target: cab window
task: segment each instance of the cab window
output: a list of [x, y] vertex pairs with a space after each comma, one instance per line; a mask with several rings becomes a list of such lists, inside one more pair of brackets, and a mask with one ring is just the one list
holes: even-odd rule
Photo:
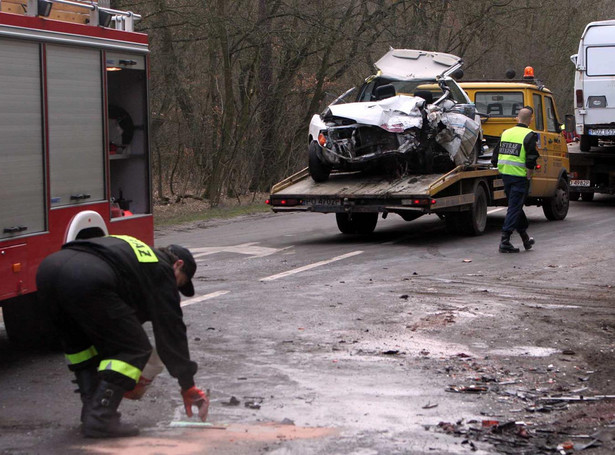
[[487, 92], [482, 92], [478, 91], [475, 95], [475, 104], [478, 112], [487, 114], [491, 117], [516, 117], [524, 104], [523, 92], [495, 92], [491, 91]]
[[547, 131], [556, 133], [560, 132], [556, 115], [553, 99], [550, 97], [545, 97], [546, 116], [547, 124]]
[[542, 96], [537, 94], [533, 94], [534, 108], [534, 115], [536, 130], [544, 130], [544, 121], [542, 103]]

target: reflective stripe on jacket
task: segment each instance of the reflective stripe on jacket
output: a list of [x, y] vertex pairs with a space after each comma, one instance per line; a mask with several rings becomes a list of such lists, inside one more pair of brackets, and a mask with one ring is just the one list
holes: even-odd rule
[[501, 139], [497, 166], [500, 173], [502, 174], [525, 177], [527, 175], [526, 160], [526, 151], [523, 144], [526, 136], [533, 131], [529, 128], [525, 128], [516, 126], [503, 132]]

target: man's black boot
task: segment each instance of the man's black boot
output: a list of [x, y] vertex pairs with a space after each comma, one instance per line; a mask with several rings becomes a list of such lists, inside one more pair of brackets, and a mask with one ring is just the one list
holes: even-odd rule
[[98, 375], [97, 368], [93, 366], [83, 369], [74, 371], [76, 378], [76, 382], [79, 390], [75, 391], [80, 393], [82, 403], [81, 422], [83, 422], [85, 417], [87, 407], [90, 406], [91, 399], [95, 392], [100, 381]]
[[138, 427], [120, 422], [120, 414], [117, 410], [126, 390], [114, 384], [102, 380], [98, 385], [90, 401], [90, 405], [84, 408], [84, 418], [82, 426], [82, 432], [85, 437], [94, 438], [108, 438], [136, 436], [139, 432]]
[[525, 231], [519, 233], [523, 243], [525, 250], [530, 250], [535, 243], [534, 237], [530, 237]]
[[510, 239], [512, 232], [508, 231], [502, 231], [501, 242], [499, 246], [499, 252], [502, 253], [518, 253], [520, 250], [512, 245], [510, 242]]

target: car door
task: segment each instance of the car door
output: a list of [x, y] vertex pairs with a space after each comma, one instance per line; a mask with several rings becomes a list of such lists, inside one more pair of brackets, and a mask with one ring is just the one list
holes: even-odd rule
[[535, 197], [546, 196], [549, 188], [549, 162], [548, 158], [549, 152], [549, 136], [546, 127], [543, 98], [542, 94], [536, 93], [532, 93], [532, 105], [534, 109], [534, 123], [530, 126], [536, 133], [538, 138], [536, 147], [540, 155], [537, 163], [540, 167], [534, 170], [531, 181], [529, 195]]
[[541, 168], [534, 170], [530, 192], [530, 196], [541, 197], [551, 197], [561, 172], [565, 165], [566, 145], [560, 131], [560, 127], [555, 108], [554, 100], [550, 94], [533, 93], [532, 97], [534, 109], [534, 129], [539, 137], [537, 146], [540, 156], [538, 163]]

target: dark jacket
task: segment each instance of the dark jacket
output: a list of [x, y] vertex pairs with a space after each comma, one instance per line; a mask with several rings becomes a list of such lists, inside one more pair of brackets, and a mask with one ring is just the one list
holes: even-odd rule
[[[537, 160], [540, 156], [540, 155], [536, 147], [538, 138], [537, 133], [531, 131], [524, 139], [523, 143], [526, 153], [526, 167], [529, 169], [535, 169]], [[500, 143], [498, 143], [494, 150], [492, 155], [491, 162], [493, 166], [497, 166], [499, 155]], [[520, 123], [515, 126], [528, 128], [528, 125]]]
[[101, 237], [67, 243], [63, 248], [86, 252], [101, 258], [113, 268], [117, 277], [118, 294], [134, 310], [140, 323], [151, 320], [158, 354], [172, 376], [176, 378], [183, 390], [194, 386], [193, 377], [197, 370], [197, 364], [190, 360], [186, 330], [180, 305], [181, 300], [172, 266], [172, 258], [164, 251], [152, 249], [158, 262], [139, 262], [133, 249], [126, 241], [113, 237]]

